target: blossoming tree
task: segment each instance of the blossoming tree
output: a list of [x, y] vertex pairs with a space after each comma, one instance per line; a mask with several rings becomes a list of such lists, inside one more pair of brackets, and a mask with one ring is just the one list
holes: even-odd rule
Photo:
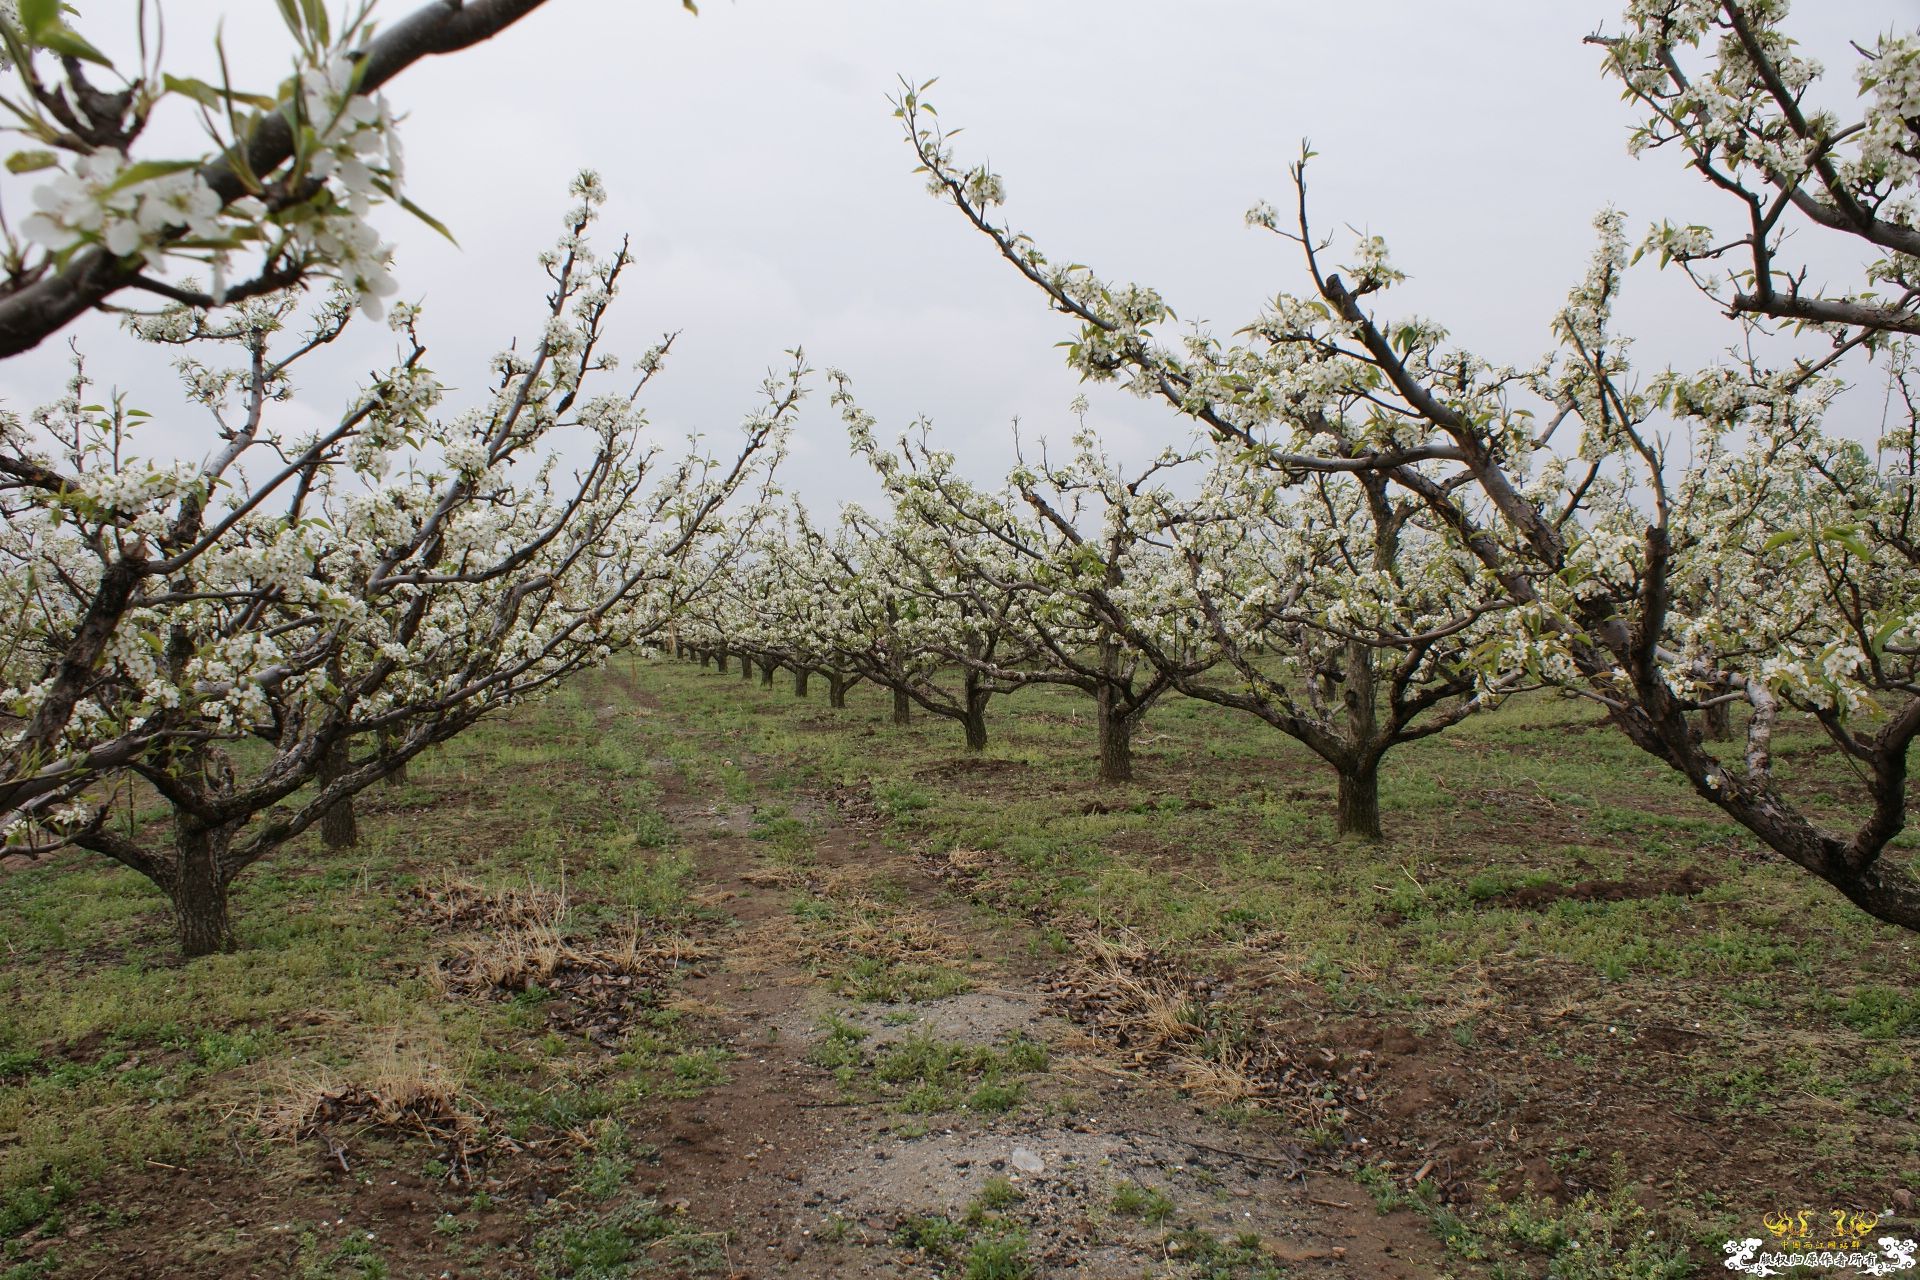
[[[337, 29], [319, 0], [285, 0], [278, 6], [293, 42], [293, 74], [267, 92], [175, 74], [163, 66], [159, 5], [140, 7], [137, 67], [117, 67], [74, 26], [74, 9], [50, 0], [14, 0], [0, 7], [0, 70], [14, 83], [2, 100], [21, 148], [7, 156], [7, 193], [30, 195], [31, 213], [0, 223], [0, 357], [26, 351], [80, 315], [129, 290], [160, 304], [204, 308], [275, 292], [314, 277], [330, 277], [365, 311], [377, 317], [394, 289], [388, 251], [367, 219], [374, 206], [392, 201], [426, 218], [407, 198], [396, 118], [380, 89], [420, 59], [469, 47], [509, 28], [545, 0], [435, 0], [381, 29], [365, 4]], [[176, 573], [226, 532], [189, 520], [164, 556], [151, 538], [118, 547], [112, 567], [97, 580], [85, 626], [75, 628], [25, 729], [0, 748], [0, 813], [59, 789], [77, 763], [99, 768], [125, 762], [134, 743], [121, 739], [91, 748], [82, 761], [49, 756], [121, 616], [144, 579]], [[156, 115], [170, 109], [195, 112], [207, 127], [208, 145], [196, 156], [150, 154], [145, 134]], [[55, 483], [16, 426], [0, 426], [0, 482], [32, 488]], [[216, 485], [234, 461], [215, 458], [204, 477]], [[288, 459], [282, 482], [303, 474], [298, 459]], [[167, 279], [181, 267], [199, 277]]]
[[857, 452], [873, 466], [894, 504], [894, 519], [911, 527], [915, 539], [938, 548], [938, 557], [955, 577], [1008, 602], [1011, 634], [1021, 639], [991, 651], [958, 642], [937, 647], [952, 665], [971, 668], [1008, 689], [1050, 683], [1078, 689], [1095, 701], [1101, 780], [1118, 783], [1132, 780], [1132, 734], [1146, 713], [1171, 686], [1171, 667], [1155, 667], [1124, 637], [1115, 600], [1127, 590], [1138, 592], [1164, 568], [1163, 511], [1155, 478], [1189, 460], [1170, 451], [1129, 477], [1101, 452], [1096, 436], [1082, 429], [1071, 461], [1055, 463], [1042, 445], [1032, 463], [1023, 455], [1003, 490], [983, 490], [958, 474], [952, 453], [932, 447], [929, 426], [883, 450], [872, 436], [872, 421], [856, 405], [844, 380], [839, 393]]
[[[202, 307], [270, 292], [317, 273], [347, 283], [363, 307], [375, 312], [393, 289], [384, 245], [366, 218], [373, 204], [391, 200], [419, 214], [406, 195], [394, 114], [379, 90], [421, 59], [465, 49], [501, 33], [546, 0], [432, 0], [383, 29], [375, 26], [368, 3], [335, 28], [323, 0], [279, 0], [293, 43], [294, 74], [275, 87], [235, 85], [224, 48], [216, 47], [224, 78], [217, 84], [171, 72], [160, 63], [166, 47], [159, 5], [140, 6], [137, 67], [117, 67], [71, 23], [73, 8], [53, 0], [14, 0], [0, 15], [0, 56], [14, 83], [3, 99], [22, 147], [6, 159], [8, 173], [33, 175], [33, 214], [1, 229], [0, 358], [26, 350], [126, 289]], [[176, 105], [204, 121], [209, 143], [199, 155], [142, 154], [151, 120]], [[211, 279], [192, 288], [163, 278], [170, 265], [190, 262]]]
[[[1363, 238], [1344, 266], [1307, 218], [1306, 155], [1295, 169], [1294, 209], [1255, 208], [1249, 220], [1295, 243], [1309, 287], [1277, 298], [1231, 342], [1200, 331], [1170, 343], [1157, 334], [1172, 316], [1156, 292], [1055, 263], [994, 214], [1005, 190], [991, 170], [962, 167], [914, 88], [898, 107], [929, 181], [1080, 329], [1069, 358], [1085, 374], [1161, 398], [1284, 475], [1376, 473], [1413, 498], [1511, 601], [1503, 642], [1481, 650], [1483, 668], [1553, 681], [1601, 704], [1616, 727], [1766, 844], [1880, 919], [1920, 930], [1920, 877], [1887, 847], [1906, 826], [1907, 761], [1920, 724], [1920, 677], [1913, 522], [1915, 433], [1908, 341], [1919, 329], [1920, 37], [1890, 34], [1859, 45], [1853, 114], [1813, 106], [1823, 69], [1796, 49], [1781, 0], [1633, 0], [1618, 35], [1598, 37], [1607, 70], [1645, 111], [1633, 148], [1675, 151], [1730, 203], [1731, 227], [1655, 225], [1639, 248], [1685, 271], [1733, 322], [1728, 360], [1706, 370], [1636, 379], [1611, 314], [1632, 253], [1619, 214], [1603, 213], [1594, 264], [1556, 320], [1552, 355], [1525, 368], [1501, 366], [1450, 344], [1438, 323], [1382, 315], [1379, 300], [1400, 278], [1379, 238]], [[1771, 735], [1783, 708], [1815, 721], [1862, 780], [1849, 815], [1795, 789], [1772, 768]], [[1892, 383], [1888, 428], [1879, 442], [1848, 440], [1822, 426], [1835, 399], [1869, 361]], [[1824, 238], [1867, 255], [1860, 278], [1823, 289], [1790, 256], [1793, 246]], [[1698, 713], [1736, 698], [1747, 706], [1743, 753], [1726, 760], [1701, 738]]]
[[[661, 634], [701, 575], [684, 572], [712, 532], [721, 507], [776, 452], [802, 394], [804, 363], [771, 378], [732, 455], [667, 457], [648, 443], [636, 396], [658, 369], [671, 338], [639, 357], [625, 385], [598, 390], [620, 367], [602, 346], [627, 251], [597, 257], [585, 235], [604, 196], [592, 174], [578, 181], [565, 236], [543, 260], [551, 282], [536, 333], [495, 357], [490, 393], [468, 410], [447, 414], [411, 308], [394, 310], [401, 358], [357, 397], [337, 427], [311, 438], [278, 423], [294, 362], [338, 331], [353, 307], [346, 288], [321, 307], [313, 327], [280, 353], [300, 301], [282, 292], [210, 312], [187, 307], [135, 324], [145, 338], [181, 345], [190, 393], [213, 415], [223, 444], [207, 461], [156, 463], [135, 456], [141, 427], [132, 410], [83, 406], [81, 390], [18, 433], [49, 445], [41, 483], [10, 487], [0, 590], [18, 627], [6, 652], [7, 707], [30, 732], [78, 633], [97, 611], [100, 583], [133, 547], [168, 566], [139, 576], [47, 757], [66, 771], [14, 820], [119, 861], [153, 880], [173, 901], [182, 949], [189, 956], [232, 946], [227, 887], [247, 866], [347, 805], [354, 793], [494, 711], [537, 693], [616, 650]], [[163, 845], [120, 823], [101, 779], [114, 767], [132, 771], [170, 806], [172, 834]]]

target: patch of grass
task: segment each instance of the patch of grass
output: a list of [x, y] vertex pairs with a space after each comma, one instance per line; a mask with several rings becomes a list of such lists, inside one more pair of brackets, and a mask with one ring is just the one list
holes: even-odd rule
[[998, 1114], [1011, 1111], [1026, 1099], [1027, 1092], [1026, 1085], [1020, 1081], [996, 1081], [983, 1082], [968, 1095], [965, 1104], [968, 1110], [988, 1114]]
[[1028, 1280], [1035, 1275], [1035, 1265], [1030, 1254], [1030, 1243], [1026, 1231], [1020, 1227], [1006, 1226], [975, 1239], [967, 1250], [962, 1273], [964, 1280]]
[[941, 1215], [916, 1215], [905, 1220], [893, 1231], [891, 1241], [898, 1246], [916, 1251], [938, 1260], [951, 1259], [967, 1238], [968, 1232], [965, 1226]]
[[535, 1273], [542, 1280], [623, 1280], [645, 1265], [678, 1266], [682, 1273], [704, 1271], [718, 1265], [725, 1257], [717, 1234], [702, 1231], [681, 1215], [664, 1213], [654, 1201], [639, 1201], [603, 1213], [561, 1222], [536, 1233], [533, 1249]]
[[806, 1060], [812, 1064], [834, 1072], [845, 1083], [850, 1080], [853, 1072], [864, 1060], [863, 1043], [869, 1034], [858, 1025], [836, 1015], [827, 1015], [820, 1024], [827, 1035], [809, 1050]]
[[1882, 986], [1868, 986], [1855, 991], [1838, 1010], [1838, 1020], [1872, 1040], [1884, 1040], [1920, 1036], [1920, 994]]
[[934, 796], [922, 786], [906, 781], [887, 781], [875, 785], [873, 792], [874, 803], [885, 815], [896, 820], [931, 808], [934, 803]]
[[1123, 1181], [1116, 1186], [1109, 1199], [1109, 1208], [1117, 1215], [1141, 1218], [1149, 1223], [1160, 1224], [1170, 1219], [1176, 1211], [1176, 1204], [1160, 1190], [1130, 1181]]
[[966, 992], [973, 988], [973, 981], [965, 973], [946, 965], [921, 962], [903, 962], [884, 956], [856, 956], [838, 971], [829, 975], [831, 988], [838, 994], [866, 1003], [927, 1002]]
[[1185, 1269], [1182, 1273], [1196, 1280], [1283, 1280], [1286, 1272], [1266, 1248], [1256, 1232], [1244, 1231], [1229, 1237], [1219, 1237], [1198, 1229], [1187, 1229], [1171, 1234], [1162, 1243], [1162, 1250], [1181, 1261]]
[[1003, 1211], [1024, 1200], [1026, 1194], [1012, 1180], [1003, 1175], [994, 1175], [984, 1184], [974, 1203], [982, 1213]]

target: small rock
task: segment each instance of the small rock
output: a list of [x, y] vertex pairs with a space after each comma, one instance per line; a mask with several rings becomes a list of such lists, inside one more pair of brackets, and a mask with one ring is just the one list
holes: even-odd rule
[[1024, 1147], [1014, 1147], [1010, 1157], [1010, 1162], [1015, 1169], [1030, 1175], [1036, 1175], [1045, 1171], [1045, 1161], [1035, 1153]]

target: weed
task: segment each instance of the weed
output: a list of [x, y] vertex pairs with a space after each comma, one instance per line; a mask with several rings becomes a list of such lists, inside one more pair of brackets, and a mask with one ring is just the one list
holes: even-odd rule
[[1126, 1180], [1116, 1186], [1109, 1200], [1109, 1207], [1116, 1215], [1137, 1217], [1154, 1224], [1164, 1223], [1176, 1213], [1176, 1204], [1161, 1191]]
[[896, 1228], [891, 1238], [896, 1245], [923, 1253], [932, 1258], [941, 1260], [950, 1259], [967, 1238], [966, 1227], [942, 1215], [916, 1215], [905, 1220]]

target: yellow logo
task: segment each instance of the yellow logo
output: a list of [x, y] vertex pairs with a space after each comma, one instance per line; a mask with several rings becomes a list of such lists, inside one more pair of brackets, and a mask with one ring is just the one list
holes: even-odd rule
[[1879, 1216], [1845, 1209], [1831, 1209], [1818, 1213], [1805, 1209], [1794, 1214], [1771, 1213], [1762, 1218], [1762, 1224], [1771, 1235], [1775, 1246], [1796, 1249], [1854, 1250], [1860, 1248], [1880, 1225]]
[[1725, 1270], [1753, 1276], [1772, 1277], [1803, 1270], [1845, 1270], [1853, 1274], [1880, 1277], [1920, 1269], [1920, 1246], [1915, 1240], [1882, 1233], [1890, 1227], [1879, 1215], [1848, 1209], [1773, 1211], [1760, 1220], [1771, 1241], [1756, 1236], [1724, 1241]]

